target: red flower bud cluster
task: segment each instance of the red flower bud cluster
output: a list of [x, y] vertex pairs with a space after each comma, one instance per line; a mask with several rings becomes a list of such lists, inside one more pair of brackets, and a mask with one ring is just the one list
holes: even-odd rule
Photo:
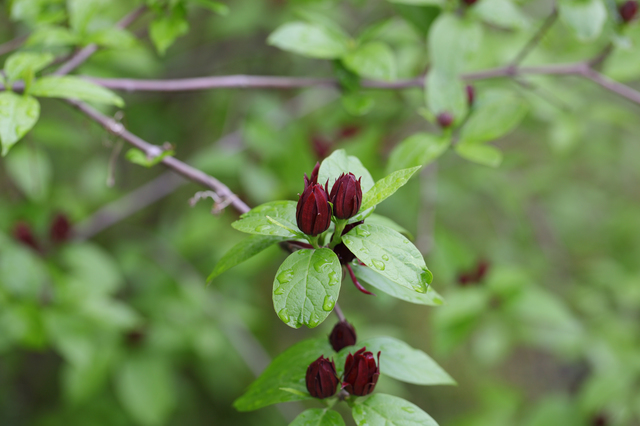
[[357, 214], [361, 206], [362, 200], [361, 177], [357, 180], [353, 173], [343, 174], [334, 182], [329, 198], [334, 207], [334, 214], [337, 219], [349, 219]]
[[[48, 245], [46, 241], [42, 245], [40, 240], [34, 234], [30, 225], [24, 221], [18, 221], [15, 225], [13, 231], [13, 236], [15, 240], [20, 242], [38, 252], [44, 254]], [[70, 239], [72, 232], [72, 226], [66, 215], [58, 213], [51, 222], [49, 229], [50, 242], [56, 245], [65, 242]]]
[[331, 208], [328, 199], [328, 190], [317, 183], [320, 164], [317, 163], [309, 179], [305, 173], [305, 188], [298, 201], [296, 212], [296, 218], [299, 229], [305, 234], [315, 236], [325, 231], [329, 228], [331, 221]]

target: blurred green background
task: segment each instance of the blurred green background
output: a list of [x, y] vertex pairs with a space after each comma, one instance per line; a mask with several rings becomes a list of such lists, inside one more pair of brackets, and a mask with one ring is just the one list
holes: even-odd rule
[[[434, 275], [433, 287], [445, 297], [447, 305], [435, 308], [408, 304], [383, 294], [364, 296], [345, 279], [340, 304], [361, 337], [393, 335], [428, 353], [458, 381], [458, 387], [415, 387], [382, 376], [377, 391], [395, 393], [419, 405], [443, 426], [640, 425], [640, 108], [576, 77], [529, 77], [526, 87], [507, 79], [474, 82], [477, 93], [497, 86], [521, 94], [531, 107], [518, 129], [495, 143], [505, 153], [501, 167], [492, 168], [468, 162], [450, 150], [377, 209], [410, 230]], [[245, 236], [229, 227], [238, 215], [230, 209], [212, 216], [210, 199], [191, 207], [188, 200], [203, 188], [170, 176], [160, 165], [147, 170], [123, 159], [128, 147], [58, 100], [44, 100], [38, 125], [0, 162], [0, 425], [283, 425], [313, 401], [239, 414], [230, 405], [272, 358], [301, 339], [329, 334], [334, 318], [315, 329], [290, 330], [273, 312], [271, 294], [273, 275], [285, 254], [275, 246], [220, 277], [208, 288], [204, 280], [220, 257]], [[422, 89], [365, 92], [376, 103], [366, 115], [354, 116], [343, 108], [338, 90], [316, 88], [296, 91], [219, 90], [185, 93], [121, 93], [128, 105], [117, 118], [134, 133], [155, 144], [172, 143], [178, 157], [220, 179], [252, 206], [276, 199], [295, 199], [315, 162], [339, 148], [359, 157], [376, 180], [384, 176], [391, 149], [416, 131], [441, 132], [416, 112], [425, 104]], [[373, 24], [384, 23], [377, 37], [392, 46], [400, 79], [421, 75], [428, 64], [425, 34], [433, 8], [402, 6], [382, 1], [323, 1], [233, 0], [225, 17], [187, 2], [190, 30], [160, 57], [147, 37], [148, 15], [130, 28], [140, 41], [99, 50], [77, 73], [102, 77], [169, 78], [238, 74], [326, 77], [334, 74], [331, 62], [296, 56], [265, 44], [268, 34], [302, 10], [330, 18], [354, 36]], [[551, 1], [514, 2], [526, 22], [519, 29], [485, 25], [484, 36], [467, 68], [471, 71], [502, 65], [512, 59], [550, 11]], [[526, 64], [557, 63], [593, 58], [609, 41], [611, 30], [589, 43], [580, 42], [560, 21], [526, 60]], [[640, 24], [624, 30], [634, 47], [614, 50], [603, 71], [612, 77], [631, 82], [640, 76]], [[37, 13], [10, 20], [8, 3], [0, 17], [0, 42], [29, 33], [44, 22], [63, 22], [50, 17], [64, 2], [42, 0]], [[131, 1], [111, 0], [91, 21], [96, 28], [108, 27], [134, 7]], [[56, 243], [50, 224], [60, 213], [70, 221], [73, 239]], [[490, 266], [479, 283], [462, 279], [484, 261]], [[45, 47], [63, 56], [71, 47]], [[25, 243], [28, 228], [38, 249]], [[13, 8], [30, 2], [14, 0]]]

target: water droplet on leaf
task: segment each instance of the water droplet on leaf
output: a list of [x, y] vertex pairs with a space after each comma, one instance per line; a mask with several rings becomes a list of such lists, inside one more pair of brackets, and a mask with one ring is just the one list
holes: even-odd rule
[[290, 319], [288, 312], [286, 308], [282, 308], [278, 313], [278, 317], [285, 323], [287, 323], [291, 320]]
[[329, 286], [333, 286], [337, 284], [339, 281], [336, 275], [337, 275], [335, 271], [333, 271], [328, 274], [329, 280]]
[[331, 263], [323, 259], [320, 259], [313, 264], [313, 266], [316, 272], [320, 273], [323, 272], [325, 265], [329, 265]]
[[372, 263], [375, 268], [382, 271], [383, 270], [385, 270], [385, 266], [384, 262], [377, 260], [373, 259], [375, 260], [372, 260]]
[[402, 407], [402, 411], [403, 410], [409, 413], [413, 413], [416, 411], [411, 407]]
[[271, 225], [260, 225], [255, 228], [256, 233], [257, 232], [263, 232], [267, 231], [271, 229]]
[[326, 297], [325, 295], [324, 301], [322, 307], [323, 310], [329, 312], [333, 309], [335, 305], [335, 301], [333, 297], [331, 295], [327, 295]]
[[356, 227], [356, 234], [361, 237], [367, 237], [371, 235], [372, 234], [368, 231], [359, 227]]
[[278, 286], [274, 291], [274, 295], [280, 295], [284, 294], [285, 290], [285, 287], [283, 286]]
[[382, 257], [383, 260], [388, 261], [389, 261], [390, 258], [389, 257], [387, 254], [383, 254]]
[[284, 270], [278, 274], [276, 278], [280, 284], [284, 284], [289, 283], [292, 279], [294, 275], [294, 273], [293, 269], [286, 269], [288, 270]]

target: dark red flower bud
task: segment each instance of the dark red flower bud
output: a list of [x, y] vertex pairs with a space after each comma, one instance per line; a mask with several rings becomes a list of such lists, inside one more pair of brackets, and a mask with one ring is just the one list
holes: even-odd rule
[[[340, 244], [336, 245], [333, 249], [339, 259], [341, 264], [345, 264], [349, 263], [355, 259], [355, 255], [347, 248], [345, 244], [341, 242]], [[364, 223], [365, 220], [346, 225], [342, 233], [343, 236], [352, 229], [357, 226]]]
[[619, 8], [619, 13], [621, 18], [624, 23], [627, 23], [634, 19], [638, 11], [638, 2], [634, 0], [629, 0], [622, 4]]
[[466, 286], [472, 284], [480, 284], [486, 275], [490, 265], [487, 261], [481, 259], [477, 264], [474, 270], [458, 275], [458, 283], [462, 286]]
[[312, 397], [323, 399], [333, 396], [336, 392], [339, 381], [336, 371], [334, 362], [322, 356], [309, 365], [306, 374], [306, 385], [309, 392]]
[[334, 211], [334, 215], [339, 219], [347, 219], [356, 215], [361, 207], [362, 200], [361, 177], [357, 181], [355, 176], [351, 173], [345, 174], [343, 173], [335, 182], [331, 190], [329, 199], [333, 205]]
[[477, 0], [463, 0], [463, 3], [468, 6], [471, 6], [477, 2]]
[[452, 114], [448, 112], [441, 112], [437, 117], [437, 121], [441, 128], [446, 128], [450, 127], [453, 123], [454, 119]]
[[379, 364], [380, 352], [378, 352], [378, 365], [376, 365], [376, 361], [372, 353], [366, 351], [366, 347], [357, 351], [353, 356], [350, 352], [345, 363], [345, 370], [343, 382], [343, 387], [350, 395], [363, 396], [370, 394], [374, 389], [380, 375]]
[[313, 136], [311, 139], [311, 144], [314, 154], [315, 152], [316, 157], [322, 160], [328, 156], [331, 150], [332, 143], [319, 136]]
[[594, 417], [593, 416], [592, 422], [591, 422], [593, 426], [607, 426], [608, 422], [607, 417], [603, 414], [599, 414]]
[[311, 178], [307, 177], [306, 173], [304, 174], [304, 178], [305, 184], [304, 189], [306, 190], [309, 186], [317, 184], [318, 175], [320, 166], [320, 162], [317, 162], [311, 174]]
[[467, 99], [468, 105], [469, 107], [473, 106], [475, 98], [475, 91], [473, 86], [471, 85], [467, 85], [466, 88]]
[[336, 352], [340, 351], [344, 347], [355, 345], [356, 341], [356, 333], [354, 327], [346, 321], [339, 321], [334, 327], [329, 337], [330, 344]]
[[37, 251], [40, 251], [40, 247], [31, 230], [30, 226], [25, 222], [21, 221], [16, 223], [13, 230], [13, 235], [15, 239]]
[[339, 133], [340, 137], [343, 138], [350, 138], [355, 136], [360, 132], [360, 128], [359, 127], [354, 125], [349, 125], [351, 126], [346, 126], [341, 129]]
[[66, 241], [70, 238], [71, 232], [71, 224], [68, 219], [66, 215], [62, 214], [57, 214], [51, 224], [50, 229], [50, 237], [53, 243], [61, 243]]
[[328, 196], [326, 191], [320, 184], [309, 184], [300, 197], [297, 206], [296, 214], [297, 224], [300, 230], [307, 235], [315, 236], [325, 231], [329, 228], [331, 221], [331, 207], [328, 201]]

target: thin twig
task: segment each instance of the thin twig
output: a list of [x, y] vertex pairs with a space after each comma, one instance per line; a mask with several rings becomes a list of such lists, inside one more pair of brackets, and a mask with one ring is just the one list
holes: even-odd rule
[[29, 35], [20, 36], [6, 42], [0, 45], [0, 56], [11, 52], [21, 47], [24, 42], [28, 39]]
[[555, 4], [551, 13], [545, 20], [541, 26], [538, 30], [527, 43], [518, 53], [511, 63], [512, 66], [516, 66], [520, 64], [528, 55], [540, 42], [544, 36], [554, 23], [558, 16], [558, 11]]
[[334, 312], [340, 321], [345, 321], [346, 319], [338, 303], [336, 303], [334, 307]]
[[640, 104], [640, 92], [626, 85], [610, 79], [591, 68], [586, 67], [581, 73], [581, 75], [604, 88], [621, 96], [637, 104]]

